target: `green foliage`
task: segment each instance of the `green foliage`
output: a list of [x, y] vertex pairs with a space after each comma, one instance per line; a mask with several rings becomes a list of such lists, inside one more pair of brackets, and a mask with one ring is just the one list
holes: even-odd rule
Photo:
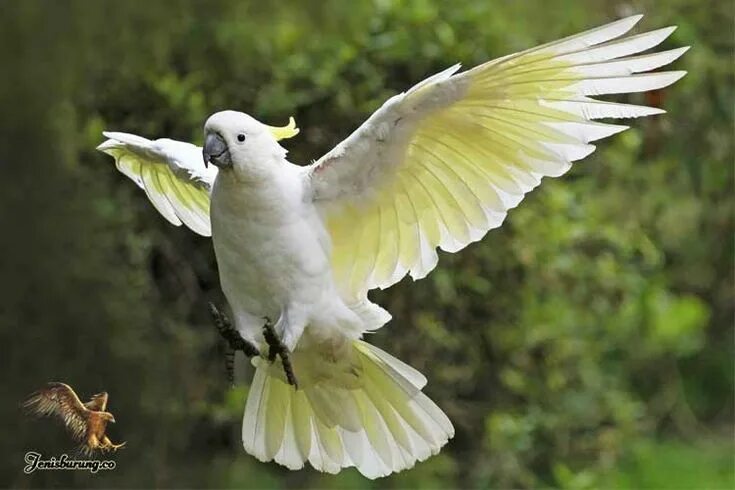
[[622, 460], [618, 469], [602, 477], [601, 484], [607, 488], [668, 489], [683, 489], [702, 488], [725, 489], [735, 487], [735, 476], [732, 470], [732, 455], [734, 450], [732, 440], [714, 438], [714, 440], [702, 441], [692, 445], [673, 441], [664, 441], [656, 443], [643, 441], [635, 445]]
[[[441, 454], [405, 473], [370, 483], [352, 469], [336, 477], [260, 464], [242, 451], [238, 433], [251, 370], [239, 362], [237, 388], [228, 390], [217, 336], [207, 319], [206, 300], [222, 302], [210, 242], [166, 224], [135, 187], [113, 169], [110, 159], [94, 151], [104, 128], [201, 142], [201, 127], [208, 114], [227, 108], [247, 111], [268, 124], [283, 124], [293, 114], [303, 132], [287, 143], [292, 161], [306, 164], [339, 142], [389, 96], [458, 61], [468, 66], [627, 15], [630, 5], [605, 2], [396, 1], [182, 2], [5, 2], [0, 57], [10, 68], [0, 86], [0, 164], [5, 177], [0, 195], [1, 255], [0, 334], [6, 366], [0, 420], [11, 421], [0, 444], [0, 483], [10, 486], [151, 486], [379, 488], [506, 487], [732, 487], [732, 445], [721, 442], [733, 429], [733, 138], [732, 4], [636, 1], [646, 30], [676, 23], [680, 27], [663, 47], [694, 46], [677, 65], [690, 75], [661, 93], [630, 96], [629, 102], [646, 104], [658, 97], [669, 115], [630, 123], [633, 129], [600, 143], [598, 151], [560, 179], [546, 181], [510, 214], [505, 225], [459, 255], [442, 254], [438, 270], [415, 285], [409, 280], [372, 296], [394, 314], [394, 321], [369, 339], [420, 369], [429, 379], [428, 393], [454, 420], [458, 435]], [[111, 431], [129, 442], [112, 474], [21, 473], [23, 452], [33, 448], [56, 454], [66, 449], [66, 438], [47, 424], [27, 422], [15, 408], [22, 396], [52, 379], [65, 380], [85, 394], [107, 389], [118, 423]]]

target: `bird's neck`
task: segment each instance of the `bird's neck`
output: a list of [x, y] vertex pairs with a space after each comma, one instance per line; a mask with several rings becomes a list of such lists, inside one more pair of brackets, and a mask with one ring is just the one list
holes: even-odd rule
[[266, 171], [262, 171], [245, 174], [241, 172], [237, 173], [231, 169], [219, 172], [212, 191], [212, 203], [223, 211], [241, 212], [245, 208], [251, 213], [261, 208], [290, 208], [302, 200], [303, 192], [303, 182], [298, 171], [299, 167], [284, 161], [280, 163], [274, 163], [272, 167]]

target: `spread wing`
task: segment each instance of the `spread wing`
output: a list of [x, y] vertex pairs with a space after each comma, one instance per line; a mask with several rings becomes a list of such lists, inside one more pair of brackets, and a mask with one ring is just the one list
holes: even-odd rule
[[213, 166], [205, 167], [203, 162], [201, 148], [192, 144], [168, 139], [149, 140], [132, 134], [117, 132], [103, 132], [108, 139], [96, 148], [112, 156], [115, 160], [117, 168], [144, 190], [156, 209], [171, 223], [177, 226], [184, 224], [198, 234], [211, 237], [211, 230], [209, 214], [210, 190], [217, 173], [217, 168]]
[[574, 162], [590, 154], [596, 148], [590, 143], [623, 130], [628, 126], [598, 123], [595, 119], [646, 116], [665, 112], [656, 108], [599, 101], [588, 96], [648, 91], [669, 85], [686, 74], [681, 71], [645, 73], [676, 60], [688, 48], [631, 56], [658, 45], [674, 31], [672, 27], [618, 39], [642, 18], [635, 16], [548, 44], [491, 61], [458, 74], [459, 64], [425, 80], [407, 91], [390, 99], [350, 136], [310, 167], [305, 174], [314, 200], [325, 214], [333, 245], [332, 265], [335, 277], [343, 292], [359, 297], [374, 287], [386, 288], [408, 274], [419, 280], [437, 266], [437, 248], [454, 253], [502, 224], [508, 210], [514, 207], [546, 176], [555, 177], [564, 174]]
[[52, 416], [60, 418], [73, 437], [78, 440], [83, 440], [87, 430], [88, 420], [88, 412], [71, 387], [63, 383], [48, 383], [46, 387], [34, 393], [23, 402], [23, 407], [33, 414], [39, 416]]
[[88, 402], [84, 404], [85, 408], [91, 411], [105, 411], [107, 406], [108, 398], [108, 393], [103, 392], [93, 396]]
[[[215, 166], [205, 167], [202, 156], [202, 148], [189, 143], [164, 138], [153, 141], [136, 135], [119, 132], [102, 132], [108, 139], [96, 148], [112, 156], [115, 160], [117, 168], [144, 190], [156, 209], [171, 223], [177, 226], [184, 224], [193, 231], [204, 236], [211, 236], [211, 228], [209, 211], [210, 203], [210, 192], [218, 171]], [[277, 140], [291, 138], [300, 132], [292, 117], [286, 126], [266, 126]]]

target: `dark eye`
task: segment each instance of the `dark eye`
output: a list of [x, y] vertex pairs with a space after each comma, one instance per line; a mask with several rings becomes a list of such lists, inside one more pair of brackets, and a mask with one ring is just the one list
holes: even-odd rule
[[237, 135], [237, 140], [240, 142], [244, 142], [246, 138], [245, 136], [246, 135], [241, 133]]

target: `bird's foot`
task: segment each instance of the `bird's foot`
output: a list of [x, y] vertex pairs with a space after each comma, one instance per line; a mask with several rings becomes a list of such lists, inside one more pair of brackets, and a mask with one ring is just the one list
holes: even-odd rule
[[289, 350], [283, 343], [276, 333], [272, 323], [269, 318], [265, 318], [265, 323], [263, 327], [263, 335], [265, 340], [269, 347], [269, 351], [267, 357], [271, 363], [275, 361], [276, 356], [280, 357], [286, 378], [289, 384], [298, 390], [298, 385], [289, 356]]
[[115, 452], [126, 445], [126, 441], [119, 444], [115, 444], [105, 437], [105, 440], [95, 448], [103, 453]]
[[213, 322], [219, 334], [227, 343], [227, 350], [225, 354], [225, 364], [228, 380], [234, 386], [234, 362], [235, 352], [240, 350], [249, 358], [259, 355], [258, 349], [252, 344], [246, 341], [232, 325], [228, 317], [223, 313], [218, 310], [214, 304], [210, 302], [209, 307]]
[[107, 445], [107, 450], [109, 450], [114, 452], [121, 448], [125, 447], [126, 443], [126, 441], [122, 441], [124, 442], [118, 444], [110, 443], [108, 447]]
[[96, 449], [99, 451], [106, 454], [107, 453], [115, 452], [119, 449], [124, 447], [127, 444], [124, 442], [120, 444], [113, 444], [105, 446], [100, 446]]

